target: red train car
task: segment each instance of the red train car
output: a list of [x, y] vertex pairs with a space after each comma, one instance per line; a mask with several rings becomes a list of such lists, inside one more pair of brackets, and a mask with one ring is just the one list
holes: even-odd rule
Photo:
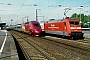
[[60, 20], [55, 20], [53, 19], [49, 21], [44, 23], [44, 31], [47, 33], [53, 34], [62, 35], [63, 37], [67, 36], [71, 38], [71, 39], [82, 38], [83, 38], [83, 35], [81, 26], [79, 22], [81, 22], [77, 19], [67, 18]]
[[39, 23], [40, 22], [35, 21], [32, 21], [22, 24], [22, 27], [25, 32], [29, 32], [32, 36], [40, 36], [42, 31], [41, 27]]

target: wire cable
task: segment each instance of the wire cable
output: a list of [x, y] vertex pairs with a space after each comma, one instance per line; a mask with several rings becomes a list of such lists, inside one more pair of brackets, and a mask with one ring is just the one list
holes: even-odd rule
[[23, 4], [21, 6], [17, 12], [16, 11], [16, 15], [20, 10], [24, 4], [26, 0], [24, 0]]

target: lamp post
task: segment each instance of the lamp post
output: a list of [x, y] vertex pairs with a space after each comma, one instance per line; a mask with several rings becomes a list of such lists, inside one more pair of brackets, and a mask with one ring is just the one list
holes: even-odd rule
[[82, 23], [82, 22], [81, 19], [82, 21], [81, 17], [81, 13], [83, 6], [81, 6], [77, 9], [80, 9], [80, 23]]

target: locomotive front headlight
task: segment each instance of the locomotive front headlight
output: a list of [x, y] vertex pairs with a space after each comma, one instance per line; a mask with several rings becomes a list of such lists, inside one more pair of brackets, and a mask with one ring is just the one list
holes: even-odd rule
[[35, 30], [36, 34], [38, 32], [36, 28]]
[[36, 30], [35, 32], [37, 33], [39, 31]]

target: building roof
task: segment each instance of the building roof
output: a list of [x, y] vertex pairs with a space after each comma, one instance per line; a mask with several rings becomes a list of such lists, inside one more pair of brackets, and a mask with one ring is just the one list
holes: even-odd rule
[[1, 27], [7, 24], [5, 23], [0, 23], [0, 27]]

